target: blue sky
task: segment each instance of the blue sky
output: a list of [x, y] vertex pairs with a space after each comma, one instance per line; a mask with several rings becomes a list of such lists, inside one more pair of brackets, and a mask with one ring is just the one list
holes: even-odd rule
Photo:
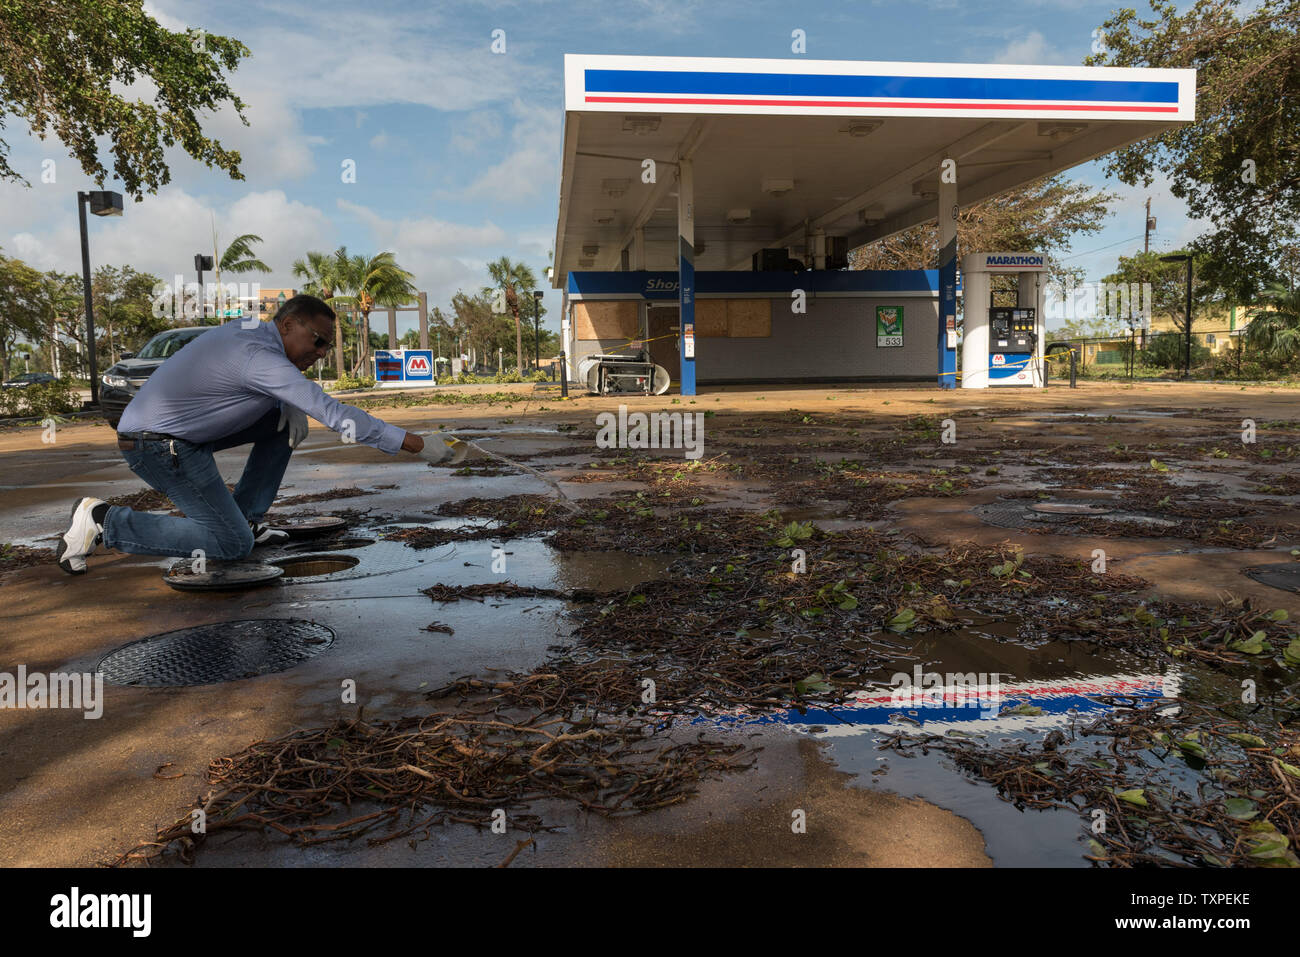
[[[263, 235], [262, 256], [276, 271], [259, 281], [266, 287], [291, 286], [290, 262], [307, 250], [394, 251], [437, 305], [445, 307], [457, 288], [475, 289], [487, 282], [484, 264], [503, 254], [527, 262], [542, 278], [553, 239], [557, 208], [563, 102], [562, 57], [568, 53], [791, 58], [791, 30], [807, 32], [807, 58], [1077, 64], [1092, 51], [1093, 30], [1109, 16], [1111, 5], [1077, 0], [1022, 0], [1014, 5], [973, 0], [896, 3], [744, 0], [583, 0], [579, 2], [303, 3], [280, 0], [255, 4], [184, 0], [149, 0], [145, 8], [171, 29], [196, 28], [241, 39], [253, 52], [231, 79], [248, 106], [249, 129], [228, 112], [211, 117], [206, 129], [243, 154], [244, 181], [233, 181], [173, 150], [171, 183], [115, 220], [92, 222], [92, 265], [129, 263], [168, 278], [180, 271], [191, 280], [193, 254], [211, 248], [211, 217], [223, 242], [244, 231]], [[33, 185], [0, 184], [0, 249], [43, 269], [79, 270], [74, 191], [90, 184], [58, 142], [31, 138], [21, 122], [11, 120], [5, 131], [13, 164]], [[1153, 247], [1174, 249], [1201, 231], [1161, 180], [1144, 190], [1108, 181], [1096, 162], [1070, 172], [1073, 178], [1122, 193], [1105, 231], [1079, 239], [1070, 256], [1093, 279], [1100, 279], [1121, 255], [1141, 248], [1143, 202], [1149, 194], [1159, 223]], [[506, 54], [491, 53], [492, 32], [506, 30]], [[551, 326], [558, 326], [559, 293], [547, 290]], [[55, 183], [41, 183], [41, 162], [55, 159]], [[341, 183], [341, 163], [356, 161], [356, 183]]]

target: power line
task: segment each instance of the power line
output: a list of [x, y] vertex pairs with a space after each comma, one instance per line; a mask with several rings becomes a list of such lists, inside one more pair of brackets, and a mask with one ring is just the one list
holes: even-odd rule
[[1142, 234], [1100, 248], [1082, 253], [1074, 254], [1070, 256], [1061, 258], [1058, 262], [1063, 262], [1071, 259], [1089, 255], [1132, 242], [1143, 238]]

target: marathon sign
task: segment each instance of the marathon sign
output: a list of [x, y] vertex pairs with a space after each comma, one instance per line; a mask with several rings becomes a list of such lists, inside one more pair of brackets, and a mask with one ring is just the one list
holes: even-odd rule
[[432, 350], [406, 349], [376, 350], [374, 359], [376, 384], [383, 387], [406, 387], [423, 385], [428, 386], [435, 384], [435, 366]]
[[1046, 257], [1040, 254], [989, 253], [983, 257], [985, 270], [1046, 271]]

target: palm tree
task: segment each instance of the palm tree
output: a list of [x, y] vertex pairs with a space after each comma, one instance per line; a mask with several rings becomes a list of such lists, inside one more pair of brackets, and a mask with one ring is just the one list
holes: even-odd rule
[[496, 288], [503, 291], [507, 308], [514, 318], [516, 335], [516, 368], [522, 375], [522, 337], [520, 321], [519, 290], [532, 290], [537, 284], [534, 276], [528, 266], [522, 263], [514, 263], [507, 257], [503, 256], [496, 261], [488, 264], [488, 270]]
[[216, 271], [218, 281], [222, 270], [232, 273], [239, 274], [255, 271], [266, 273], [272, 272], [271, 268], [261, 260], [255, 257], [251, 248], [252, 244], [262, 242], [262, 238], [254, 234], [244, 234], [235, 238], [217, 260]]
[[[306, 280], [302, 283], [301, 292], [315, 296], [332, 305], [339, 287], [338, 258], [340, 252], [346, 257], [345, 250], [341, 247], [335, 254], [326, 254], [314, 251], [308, 251], [303, 259], [296, 260], [292, 266], [292, 275]], [[335, 372], [342, 372], [344, 357], [342, 322], [335, 322]]]
[[1271, 308], [1260, 308], [1251, 313], [1251, 320], [1244, 332], [1245, 343], [1249, 348], [1257, 349], [1267, 358], [1282, 362], [1300, 355], [1300, 290], [1292, 289], [1282, 282], [1275, 282], [1266, 287], [1263, 293]]
[[402, 306], [419, 292], [411, 282], [413, 274], [400, 267], [392, 252], [384, 252], [368, 257], [362, 255], [348, 256], [343, 246], [335, 254], [336, 277], [338, 281], [336, 293], [346, 292], [346, 295], [335, 295], [336, 301], [351, 303], [358, 320], [358, 356], [353, 372], [360, 370], [368, 354], [369, 338], [369, 315], [376, 305], [391, 306]]

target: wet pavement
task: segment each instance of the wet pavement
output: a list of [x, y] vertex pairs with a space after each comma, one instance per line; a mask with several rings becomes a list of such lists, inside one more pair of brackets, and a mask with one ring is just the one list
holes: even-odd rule
[[[0, 580], [0, 671], [91, 672], [116, 648], [175, 628], [256, 618], [309, 620], [334, 632], [329, 648], [283, 671], [225, 683], [167, 688], [107, 685], [103, 718], [88, 721], [72, 710], [0, 710], [0, 861], [7, 865], [96, 863], [149, 840], [204, 793], [207, 764], [252, 743], [357, 714], [392, 717], [429, 711], [427, 691], [468, 675], [486, 678], [537, 669], [571, 643], [577, 603], [552, 596], [438, 602], [421, 591], [430, 587], [511, 583], [569, 594], [579, 589], [626, 593], [665, 574], [678, 553], [633, 554], [633, 545], [577, 551], [556, 549], [544, 535], [496, 531], [419, 550], [393, 537], [404, 529], [485, 530], [481, 519], [442, 516], [438, 507], [466, 499], [549, 494], [546, 486], [523, 474], [465, 475], [351, 446], [316, 425], [286, 474], [283, 498], [353, 487], [372, 493], [275, 509], [280, 516], [345, 515], [348, 527], [335, 536], [256, 551], [252, 557], [286, 569], [274, 583], [239, 592], [178, 592], [162, 580], [173, 559], [103, 554], [91, 557], [89, 574], [71, 579], [48, 564], [6, 572]], [[1029, 553], [1092, 560], [1101, 548], [1112, 571], [1148, 580], [1148, 597], [1211, 602], [1230, 594], [1300, 615], [1300, 596], [1244, 576], [1242, 568], [1293, 560], [1295, 534], [1260, 535], [1248, 548], [1069, 527], [1076, 518], [1138, 520], [1168, 530], [1183, 520], [1130, 497], [1121, 473], [1167, 464], [1169, 490], [1201, 481], [1230, 503], [1260, 502], [1265, 520], [1282, 529], [1296, 520], [1296, 497], [1257, 491], [1294, 467], [1284, 448], [1300, 442], [1290, 394], [1230, 387], [1144, 388], [938, 396], [930, 389], [719, 390], [679, 408], [710, 411], [704, 461], [753, 460], [744, 468], [688, 477], [703, 490], [693, 507], [650, 467], [636, 471], [593, 444], [594, 415], [619, 403], [587, 398], [564, 405], [521, 392], [518, 407], [407, 408], [378, 414], [415, 432], [444, 427], [547, 471], [574, 500], [605, 508], [635, 497], [665, 519], [732, 508], [780, 510], [782, 522], [810, 522], [827, 532], [872, 528], [893, 532], [907, 548], [1016, 542]], [[705, 780], [695, 798], [672, 808], [610, 821], [556, 802], [538, 810], [561, 830], [540, 834], [512, 866], [609, 865], [1088, 866], [1080, 815], [1067, 810], [1020, 810], [939, 752], [905, 758], [881, 745], [900, 730], [1029, 743], [1109, 709], [1114, 695], [1145, 699], [1191, 694], [1209, 702], [1236, 678], [1195, 662], [1172, 664], [1124, 649], [1026, 637], [1017, 616], [970, 618], [957, 631], [861, 635], [884, 658], [877, 674], [845, 702], [706, 716], [690, 727], [760, 748], [754, 768]], [[78, 495], [109, 498], [139, 491], [102, 425], [77, 424], [42, 446], [39, 429], [0, 432], [0, 541], [50, 548]], [[369, 846], [362, 841], [303, 849], [258, 833], [214, 836], [196, 859], [199, 865], [498, 864], [523, 836], [451, 824], [416, 842]], [[781, 471], [852, 460], [934, 490], [856, 514], [825, 485], [791, 497]], [[929, 672], [996, 675], [1000, 696], [995, 706], [907, 708], [890, 699], [892, 675]], [[1281, 424], [1262, 435], [1276, 455], [1239, 459], [1242, 417]], [[1106, 488], [1064, 488], [1052, 476], [1083, 467], [1116, 471]], [[957, 414], [957, 444], [950, 448], [928, 432], [948, 411]], [[903, 436], [906, 455], [822, 446], [891, 441]], [[1163, 445], [1112, 463], [1106, 455], [1139, 439]], [[228, 481], [236, 479], [243, 457], [236, 449], [216, 457]], [[665, 398], [624, 400], [633, 408], [679, 410]], [[1024, 517], [1026, 529], [988, 521], [994, 513]], [[795, 811], [807, 818], [804, 832], [791, 830]]]

